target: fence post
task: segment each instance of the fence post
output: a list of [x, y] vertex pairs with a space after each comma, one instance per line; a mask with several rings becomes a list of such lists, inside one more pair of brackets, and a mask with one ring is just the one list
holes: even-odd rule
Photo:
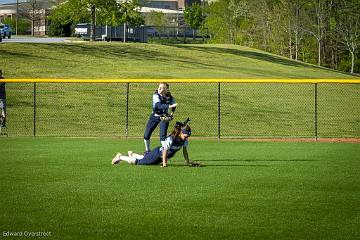
[[184, 30], [183, 39], [183, 43], [186, 43], [186, 26], [184, 26]]
[[218, 84], [218, 141], [220, 141], [221, 133], [221, 104], [220, 89], [221, 91], [220, 86], [220, 81]]
[[33, 114], [33, 135], [35, 138], [36, 134], [36, 82], [34, 82], [33, 89], [33, 107], [34, 105]]
[[315, 141], [319, 140], [318, 139], [318, 92], [317, 83], [315, 83], [314, 88], [314, 133]]
[[127, 140], [128, 136], [128, 124], [129, 116], [128, 117], [129, 110], [128, 112], [129, 108], [129, 83], [126, 83], [126, 112], [125, 127], [125, 136]]

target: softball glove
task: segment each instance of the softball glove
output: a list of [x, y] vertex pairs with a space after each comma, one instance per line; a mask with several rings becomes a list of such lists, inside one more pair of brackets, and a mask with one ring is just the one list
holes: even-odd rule
[[160, 120], [164, 122], [169, 122], [173, 120], [173, 118], [174, 118], [172, 113], [170, 114], [165, 114], [160, 116]]

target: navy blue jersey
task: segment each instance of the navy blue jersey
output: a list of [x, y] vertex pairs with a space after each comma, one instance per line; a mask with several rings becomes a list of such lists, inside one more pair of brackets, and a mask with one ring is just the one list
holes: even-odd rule
[[176, 153], [178, 151], [183, 147], [187, 147], [188, 145], [188, 141], [187, 139], [184, 141], [180, 139], [174, 139], [171, 135], [167, 137], [165, 141], [166, 143], [164, 147], [158, 147], [154, 148], [150, 153], [145, 154], [143, 158], [141, 159], [137, 159], [135, 163], [138, 165], [154, 165], [158, 164], [162, 162], [162, 157], [163, 149], [165, 148], [167, 151], [167, 159], [169, 159], [173, 157]]
[[[169, 135], [165, 140], [165, 149], [166, 147], [167, 153], [167, 158], [169, 159], [175, 155], [177, 151], [179, 151], [182, 147], [186, 147], [188, 146], [188, 142], [187, 138], [184, 142], [182, 139], [178, 138], [173, 138], [171, 134], [170, 136]], [[159, 151], [160, 151], [161, 154], [164, 148], [164, 147], [161, 147]]]
[[[154, 114], [161, 115], [166, 114], [168, 113], [169, 105], [175, 104], [175, 98], [170, 95], [168, 95], [164, 97], [162, 96], [156, 91], [153, 95], [152, 107], [153, 109], [152, 113]], [[175, 110], [174, 108], [173, 111]]]
[[0, 99], [6, 99], [6, 98], [5, 83], [1, 83], [0, 81]]

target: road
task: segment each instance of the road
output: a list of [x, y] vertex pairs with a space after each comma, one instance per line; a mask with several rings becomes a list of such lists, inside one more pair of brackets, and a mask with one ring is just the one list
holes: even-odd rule
[[57, 43], [66, 42], [64, 41], [68, 38], [48, 38], [30, 37], [18, 37], [14, 36], [10, 39], [6, 38], [7, 39], [3, 39], [2, 43]]

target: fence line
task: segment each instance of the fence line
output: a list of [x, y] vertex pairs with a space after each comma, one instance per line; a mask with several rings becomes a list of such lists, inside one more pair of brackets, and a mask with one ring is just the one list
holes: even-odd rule
[[317, 86], [318, 88], [318, 83], [315, 83], [314, 86], [314, 137], [316, 142], [318, 138], [318, 119], [317, 121], [318, 115], [318, 91], [316, 90], [318, 90]]
[[37, 108], [36, 103], [37, 102], [36, 99], [37, 94], [35, 93], [37, 92], [36, 89], [36, 81], [33, 86], [34, 87], [33, 98], [34, 99], [33, 102], [34, 107], [33, 114], [34, 118], [33, 116], [33, 136], [36, 136], [36, 112]]
[[161, 82], [176, 83], [287, 83], [291, 84], [318, 83], [330, 83], [353, 84], [360, 84], [360, 79], [53, 79], [55, 78], [47, 79], [27, 79], [2, 79], [1, 82], [16, 83], [157, 83]]
[[[195, 136], [214, 137], [220, 139], [232, 137], [239, 138], [286, 137], [301, 138], [306, 137], [316, 140], [320, 137], [343, 137], [360, 138], [360, 81], [343, 79], [330, 83], [325, 79], [314, 80], [310, 79], [296, 81], [292, 80], [277, 80], [235, 79], [239, 82], [226, 82], [230, 79], [217, 79], [213, 82], [201, 82], [175, 83], [171, 84], [170, 89], [179, 103], [179, 107], [175, 115], [176, 121], [188, 116], [193, 119], [192, 124], [195, 130]], [[62, 79], [45, 81], [41, 79], [28, 79], [24, 81], [9, 79], [3, 79], [10, 84], [6, 89], [10, 92], [8, 104], [10, 135], [29, 135], [25, 129], [29, 129], [27, 112], [32, 109], [32, 136], [93, 136], [97, 134], [101, 136], [110, 136], [141, 137], [149, 114], [151, 110], [151, 101], [150, 97], [161, 80], [153, 79], [148, 82], [135, 82], [131, 79], [124, 81], [106, 79], [97, 84], [78, 82], [68, 82]], [[27, 100], [31, 91], [32, 84], [32, 102]]]

